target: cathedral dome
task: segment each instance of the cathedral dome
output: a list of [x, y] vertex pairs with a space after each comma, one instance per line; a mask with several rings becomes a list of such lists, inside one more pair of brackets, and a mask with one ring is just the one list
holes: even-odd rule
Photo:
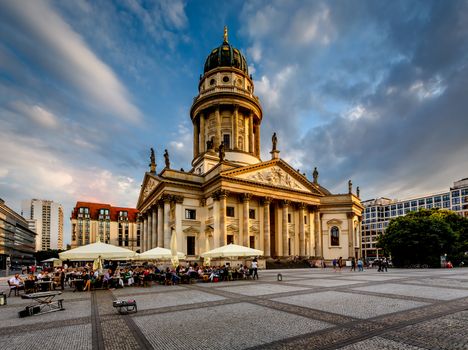
[[248, 76], [248, 69], [247, 62], [245, 58], [239, 50], [228, 43], [227, 29], [225, 26], [224, 33], [224, 39], [222, 44], [218, 47], [213, 49], [205, 61], [204, 74], [216, 68], [223, 67], [231, 67], [239, 69], [243, 71]]

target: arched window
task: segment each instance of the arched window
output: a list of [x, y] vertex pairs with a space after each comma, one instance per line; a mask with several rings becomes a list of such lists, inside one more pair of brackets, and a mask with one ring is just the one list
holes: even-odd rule
[[339, 228], [335, 226], [334, 225], [331, 229], [330, 234], [331, 232], [331, 246], [339, 246]]

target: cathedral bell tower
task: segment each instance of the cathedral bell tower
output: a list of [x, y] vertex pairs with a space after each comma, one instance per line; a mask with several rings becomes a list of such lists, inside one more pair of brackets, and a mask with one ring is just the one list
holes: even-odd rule
[[220, 46], [213, 49], [206, 59], [203, 76], [201, 74], [198, 88], [199, 92], [195, 98], [190, 111], [190, 115], [193, 125], [193, 157], [192, 166], [195, 174], [204, 174], [221, 161], [217, 152], [222, 142], [225, 154], [224, 161], [243, 166], [260, 162], [260, 126], [262, 119], [262, 109], [258, 97], [254, 96], [254, 85], [251, 77], [248, 73], [247, 61], [238, 49], [229, 44], [227, 29], [225, 26], [224, 31], [224, 40]]

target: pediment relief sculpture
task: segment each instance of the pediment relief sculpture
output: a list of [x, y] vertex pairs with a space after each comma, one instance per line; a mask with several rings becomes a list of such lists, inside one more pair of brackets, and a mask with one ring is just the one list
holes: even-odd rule
[[281, 168], [277, 166], [274, 166], [269, 168], [257, 171], [253, 173], [248, 173], [239, 175], [238, 177], [241, 178], [269, 185], [284, 187], [297, 190], [307, 191], [311, 191], [303, 185], [292, 176], [285, 171]]
[[152, 178], [149, 178], [147, 183], [144, 189], [142, 194], [143, 196], [143, 200], [145, 200], [152, 192], [156, 187], [158, 185], [158, 181]]
[[235, 232], [235, 233], [239, 231], [239, 227], [237, 225], [229, 224], [231, 225], [227, 225], [227, 228], [226, 226], [227, 231], [231, 233], [231, 232]]

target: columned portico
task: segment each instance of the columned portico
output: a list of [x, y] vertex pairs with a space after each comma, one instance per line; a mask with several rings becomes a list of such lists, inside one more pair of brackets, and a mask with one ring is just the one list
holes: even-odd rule
[[163, 207], [164, 205], [162, 201], [158, 201], [157, 206], [157, 213], [158, 217], [157, 224], [157, 237], [158, 235], [157, 242], [157, 246], [160, 247], [164, 247], [164, 226], [163, 220], [164, 222], [163, 213]]

